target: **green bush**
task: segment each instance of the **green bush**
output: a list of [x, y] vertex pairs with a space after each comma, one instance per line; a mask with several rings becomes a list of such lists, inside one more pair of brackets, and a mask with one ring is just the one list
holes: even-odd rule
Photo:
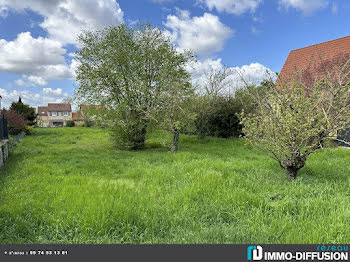
[[75, 126], [75, 122], [72, 120], [67, 120], [66, 123], [66, 127], [74, 127]]
[[84, 120], [83, 128], [84, 127], [91, 127], [95, 125], [95, 122], [90, 120]]
[[230, 98], [220, 97], [214, 104], [214, 109], [211, 115], [209, 115], [208, 128], [208, 135], [216, 137], [226, 138], [235, 137], [239, 137], [242, 132], [242, 128], [238, 114], [240, 114], [242, 108], [238, 106], [234, 99]]
[[250, 86], [236, 90], [234, 98], [226, 95], [209, 96], [211, 95], [198, 96], [194, 101], [194, 105], [193, 109], [197, 116], [195, 120], [196, 132], [202, 139], [206, 136], [211, 136], [224, 138], [237, 137], [242, 136], [242, 126], [240, 123], [240, 115], [243, 109], [246, 114], [253, 112], [256, 109], [257, 105], [256, 101], [254, 100], [254, 96], [258, 95], [263, 98], [265, 97], [273, 83], [270, 81], [264, 81], [258, 86]]
[[26, 135], [30, 135], [33, 134], [33, 128], [34, 130], [33, 126], [26, 126], [24, 131]]
[[132, 125], [122, 123], [118, 123], [113, 126], [110, 130], [111, 132], [110, 133], [112, 141], [113, 141], [117, 148], [122, 149], [132, 150], [143, 149], [145, 145], [146, 136], [147, 130], [147, 128], [141, 121], [137, 123], [135, 120]]
[[27, 105], [22, 102], [21, 98], [20, 96], [18, 102], [12, 102], [10, 109], [11, 110], [12, 110], [18, 114], [22, 115], [24, 119], [27, 123], [28, 125], [32, 126], [35, 124], [36, 120], [36, 116], [35, 109]]
[[239, 105], [233, 98], [227, 97], [217, 97], [209, 101], [205, 99], [200, 99], [196, 102], [203, 103], [202, 107], [201, 105], [197, 106], [198, 112], [196, 112], [197, 116], [195, 123], [198, 135], [202, 138], [205, 136], [211, 136], [225, 138], [235, 137], [239, 137], [241, 134], [242, 127], [240, 123], [239, 115], [242, 109]]

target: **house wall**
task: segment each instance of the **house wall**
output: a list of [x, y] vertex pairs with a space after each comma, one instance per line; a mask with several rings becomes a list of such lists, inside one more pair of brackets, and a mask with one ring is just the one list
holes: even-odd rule
[[64, 127], [67, 120], [72, 120], [72, 112], [68, 112], [71, 114], [68, 116], [62, 116], [63, 112], [59, 112], [59, 115], [57, 116], [49, 116], [51, 115], [45, 116], [38, 116], [38, 126], [41, 127], [52, 127], [52, 121], [56, 120], [59, 121], [64, 121]]
[[37, 123], [38, 127], [49, 127], [49, 123], [48, 116], [38, 116], [37, 119]]

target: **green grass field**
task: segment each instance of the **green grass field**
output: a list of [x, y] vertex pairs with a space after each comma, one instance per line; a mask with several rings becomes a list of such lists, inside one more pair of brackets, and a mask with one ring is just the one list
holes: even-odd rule
[[146, 150], [136, 152], [120, 151], [113, 148], [106, 130], [90, 128], [60, 128], [54, 129], [36, 129], [34, 135], [25, 137], [16, 147], [9, 160], [0, 172], [0, 243], [350, 243], [350, 150], [338, 148], [325, 150], [311, 156], [297, 181], [287, 182], [284, 173], [274, 161], [244, 145], [244, 141], [208, 138], [200, 142], [196, 137], [182, 136], [179, 154], [172, 154], [162, 147], [159, 138], [160, 134], [154, 134], [149, 138]]

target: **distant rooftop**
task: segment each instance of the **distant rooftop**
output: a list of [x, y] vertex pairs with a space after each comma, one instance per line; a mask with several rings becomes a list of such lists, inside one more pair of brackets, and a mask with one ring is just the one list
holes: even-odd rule
[[47, 112], [58, 111], [66, 111], [70, 112], [72, 111], [71, 106], [71, 104], [67, 103], [48, 103], [48, 106], [38, 106], [38, 114], [41, 115], [46, 116], [47, 114]]

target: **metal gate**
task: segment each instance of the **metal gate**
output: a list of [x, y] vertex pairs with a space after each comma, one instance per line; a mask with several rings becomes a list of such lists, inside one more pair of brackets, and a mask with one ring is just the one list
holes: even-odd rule
[[0, 115], [0, 140], [8, 139], [8, 123], [7, 119], [4, 115]]

